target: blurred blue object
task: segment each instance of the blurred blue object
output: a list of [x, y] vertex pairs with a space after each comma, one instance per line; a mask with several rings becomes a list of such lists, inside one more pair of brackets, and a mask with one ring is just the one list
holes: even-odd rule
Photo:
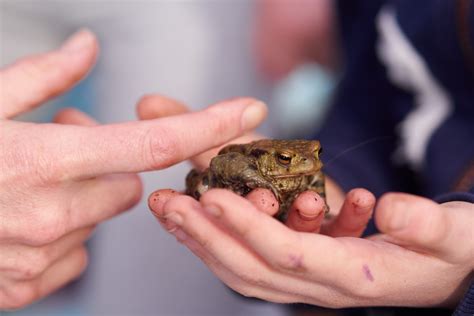
[[312, 63], [303, 65], [297, 68], [287, 77], [277, 84], [273, 97], [273, 105], [277, 114], [276, 119], [279, 137], [292, 138], [303, 137], [313, 134], [320, 127], [330, 103], [331, 98], [337, 81], [334, 75], [316, 63]]

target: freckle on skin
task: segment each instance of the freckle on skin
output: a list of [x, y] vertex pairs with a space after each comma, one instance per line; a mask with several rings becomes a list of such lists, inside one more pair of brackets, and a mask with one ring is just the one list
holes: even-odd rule
[[365, 276], [367, 280], [370, 280], [368, 281], [373, 282], [374, 280], [374, 278], [372, 274], [368, 265], [366, 264], [364, 264], [362, 268]]

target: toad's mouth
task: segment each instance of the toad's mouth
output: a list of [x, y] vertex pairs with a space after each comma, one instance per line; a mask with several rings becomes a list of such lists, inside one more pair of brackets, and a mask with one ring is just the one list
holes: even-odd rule
[[295, 174], [277, 175], [273, 175], [272, 177], [276, 179], [289, 178], [294, 178], [304, 176], [314, 175], [317, 171], [311, 171], [313, 172], [299, 173]]

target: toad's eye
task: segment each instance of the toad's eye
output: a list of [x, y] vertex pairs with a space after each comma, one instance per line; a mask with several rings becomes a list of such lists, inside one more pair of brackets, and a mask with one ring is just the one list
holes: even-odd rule
[[322, 154], [322, 148], [319, 148], [316, 152], [315, 150], [315, 155], [316, 159], [319, 159], [321, 154]]
[[291, 161], [291, 156], [288, 156], [290, 155], [283, 153], [279, 153], [277, 157], [278, 158], [278, 162], [282, 164], [283, 165], [289, 165]]

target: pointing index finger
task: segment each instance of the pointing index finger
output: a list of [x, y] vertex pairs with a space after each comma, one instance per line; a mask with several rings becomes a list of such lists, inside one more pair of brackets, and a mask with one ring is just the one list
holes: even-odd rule
[[262, 102], [249, 98], [242, 98], [222, 102], [202, 111], [158, 119], [145, 121], [90, 127], [61, 126], [62, 131], [52, 128], [55, 138], [60, 131], [62, 141], [61, 146], [52, 146], [53, 156], [48, 152], [49, 158], [53, 161], [63, 161], [60, 172], [68, 177], [91, 177], [103, 174], [129, 172], [138, 172], [165, 168], [189, 158], [206, 150], [227, 142], [254, 128], [263, 121], [266, 115], [266, 107]]

